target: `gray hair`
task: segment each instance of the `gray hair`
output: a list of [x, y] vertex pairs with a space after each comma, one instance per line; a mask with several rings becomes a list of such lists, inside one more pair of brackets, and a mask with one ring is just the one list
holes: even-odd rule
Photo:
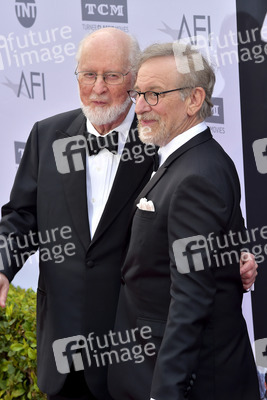
[[[131, 70], [133, 77], [133, 82], [134, 84], [136, 78], [141, 52], [137, 39], [133, 36], [129, 34], [125, 34], [128, 38], [129, 49], [128, 58], [129, 68], [131, 68]], [[84, 45], [90, 36], [96, 32], [94, 32], [87, 35], [80, 41], [76, 55], [76, 60], [78, 64], [83, 50]]]
[[[166, 43], [158, 44], [160, 43], [153, 44], [146, 48], [141, 55], [138, 67], [140, 67], [146, 61], [152, 58], [159, 57], [166, 57], [171, 56], [175, 57], [176, 66], [179, 73], [183, 80], [182, 83], [184, 86], [192, 88], [197, 87], [202, 87], [205, 91], [206, 96], [199, 113], [200, 118], [204, 119], [211, 115], [211, 109], [213, 106], [211, 99], [212, 94], [215, 82], [215, 74], [212, 67], [209, 64], [205, 57], [195, 48], [194, 49], [191, 45], [178, 42]], [[184, 100], [190, 94], [190, 90], [187, 89], [180, 93], [182, 100]]]

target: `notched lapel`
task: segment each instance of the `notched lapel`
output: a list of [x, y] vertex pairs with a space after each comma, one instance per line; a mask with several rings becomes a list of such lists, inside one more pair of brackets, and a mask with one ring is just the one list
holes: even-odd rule
[[133, 215], [136, 210], [136, 206], [141, 198], [147, 197], [148, 194], [161, 178], [165, 173], [171, 164], [179, 157], [185, 152], [194, 147], [212, 138], [212, 136], [209, 127], [207, 129], [191, 139], [182, 146], [172, 153], [158, 170], [143, 189], [136, 199], [133, 210]]
[[[152, 157], [147, 155], [143, 152], [144, 160], [138, 164], [132, 159], [126, 159], [123, 157], [127, 154], [134, 156], [133, 149], [134, 146], [144, 146], [138, 137], [134, 137], [130, 136], [125, 145], [121, 159], [111, 191], [101, 218], [96, 231], [92, 240], [92, 244], [100, 237], [118, 215], [128, 201], [133, 201], [132, 197], [137, 195], [139, 188], [144, 186], [152, 172], [153, 161]], [[137, 132], [136, 127], [136, 118], [132, 124], [130, 132]]]
[[[67, 202], [70, 214], [77, 233], [86, 251], [90, 243], [90, 234], [88, 217], [87, 202], [86, 177], [86, 149], [82, 147], [80, 154], [81, 155], [84, 168], [80, 171], [76, 171], [73, 169], [69, 172], [61, 175], [63, 183], [66, 202]], [[58, 139], [68, 138], [69, 137], [79, 135], [83, 135], [86, 129], [85, 118], [81, 112], [78, 116], [67, 129], [66, 131], [57, 131], [56, 134]]]

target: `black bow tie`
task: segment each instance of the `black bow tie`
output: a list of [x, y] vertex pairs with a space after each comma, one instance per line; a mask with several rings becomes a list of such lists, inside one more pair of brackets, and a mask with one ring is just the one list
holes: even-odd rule
[[97, 136], [93, 134], [86, 132], [86, 136], [89, 154], [90, 156], [98, 154], [100, 150], [105, 149], [105, 148], [114, 154], [116, 154], [118, 150], [118, 131], [114, 131], [109, 134], [105, 136]]

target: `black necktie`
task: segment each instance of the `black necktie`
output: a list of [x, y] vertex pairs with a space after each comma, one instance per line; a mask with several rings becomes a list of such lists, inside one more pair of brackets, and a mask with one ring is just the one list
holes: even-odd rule
[[114, 154], [116, 154], [118, 150], [118, 131], [114, 131], [109, 134], [105, 136], [97, 136], [93, 134], [86, 132], [86, 136], [89, 154], [91, 157], [91, 155], [95, 155], [99, 153], [99, 151], [105, 148], [107, 149]]

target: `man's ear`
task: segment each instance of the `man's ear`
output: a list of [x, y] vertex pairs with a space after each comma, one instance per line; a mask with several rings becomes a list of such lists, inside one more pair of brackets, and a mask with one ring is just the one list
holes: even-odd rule
[[187, 112], [189, 116], [193, 116], [197, 114], [200, 109], [202, 105], [205, 100], [205, 96], [206, 96], [205, 90], [201, 87], [197, 87], [193, 89], [192, 90], [192, 91], [190, 95], [189, 95], [187, 99], [188, 101], [188, 105]]

